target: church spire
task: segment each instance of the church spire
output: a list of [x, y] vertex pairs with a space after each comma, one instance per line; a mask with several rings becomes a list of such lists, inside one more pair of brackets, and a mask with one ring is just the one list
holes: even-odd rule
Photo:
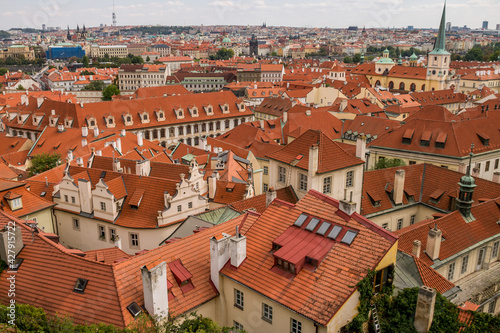
[[473, 154], [474, 144], [472, 144], [470, 149], [471, 149], [469, 156], [469, 165], [467, 169], [466, 175], [462, 176], [459, 183], [460, 188], [459, 192], [459, 196], [456, 200], [458, 209], [465, 219], [469, 222], [475, 220], [471, 213], [471, 208], [474, 201], [472, 199], [473, 193], [476, 186], [474, 178], [471, 176], [472, 162], [472, 158]]
[[436, 52], [441, 51], [446, 51], [445, 46], [445, 30], [446, 20], [445, 16], [446, 8], [446, 1], [444, 4], [440, 25], [439, 30], [434, 47], [433, 53], [435, 50]]

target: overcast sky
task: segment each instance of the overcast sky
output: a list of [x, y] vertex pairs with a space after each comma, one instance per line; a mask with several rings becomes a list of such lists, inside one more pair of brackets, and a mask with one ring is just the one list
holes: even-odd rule
[[[405, 27], [411, 24], [417, 28], [438, 27], [443, 3], [432, 0], [328, 0], [307, 1], [303, 0], [184, 0], [115, 0], [115, 9], [118, 25], [145, 25], [149, 24], [172, 25], [215, 25], [219, 24], [236, 25], [259, 25], [266, 21], [268, 26], [287, 26], [343, 28], [352, 25], [371, 27]], [[6, 30], [15, 27], [28, 27], [41, 28], [42, 23], [52, 27], [70, 27], [75, 28], [77, 24], [97, 27], [100, 23], [109, 25], [113, 22], [111, 17], [113, 0], [0, 0], [0, 29]], [[458, 26], [466, 25], [472, 28], [479, 28], [484, 20], [489, 21], [489, 28], [493, 30], [500, 21], [500, 0], [452, 0], [447, 3], [447, 20]]]

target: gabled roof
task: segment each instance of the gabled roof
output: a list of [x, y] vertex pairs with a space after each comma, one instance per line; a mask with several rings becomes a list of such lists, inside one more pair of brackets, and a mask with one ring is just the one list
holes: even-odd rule
[[[396, 242], [394, 235], [376, 226], [356, 213], [350, 217], [338, 211], [338, 202], [311, 189], [304, 198], [294, 205], [275, 200], [253, 224], [245, 234], [247, 238], [247, 259], [237, 268], [227, 264], [220, 273], [243, 285], [322, 325], [326, 326], [344, 303], [354, 292], [356, 283], [366, 276], [368, 270], [374, 268]], [[350, 246], [334, 240], [323, 261], [315, 269], [301, 269], [295, 277], [281, 271], [275, 265], [274, 256], [269, 254], [273, 247], [273, 241], [290, 228], [302, 213], [330, 221], [340, 226], [360, 230]]]
[[[266, 208], [266, 193], [261, 194], [250, 198], [239, 201], [233, 202], [229, 205], [233, 208], [238, 211], [243, 212], [250, 209], [257, 211], [259, 213], [263, 213]], [[292, 204], [297, 204], [298, 199], [294, 191], [292, 185], [287, 187], [276, 190], [276, 198], [282, 201], [291, 203]]]
[[318, 145], [318, 173], [323, 173], [345, 168], [365, 163], [363, 161], [348, 153], [335, 142], [321, 132], [316, 130], [308, 130], [302, 135], [281, 149], [268, 155], [269, 158], [288, 164], [290, 164], [295, 161], [298, 155], [304, 156], [294, 166], [308, 171], [309, 152], [309, 148], [314, 145]]

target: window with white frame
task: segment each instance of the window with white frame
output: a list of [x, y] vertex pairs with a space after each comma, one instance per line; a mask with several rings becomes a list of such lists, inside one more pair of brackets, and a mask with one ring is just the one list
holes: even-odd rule
[[469, 259], [469, 255], [465, 255], [462, 259], [461, 272], [461, 274], [463, 274], [467, 272]]
[[273, 307], [265, 303], [262, 303], [262, 319], [264, 320], [272, 323], [273, 315]]
[[448, 273], [448, 277], [447, 278], [449, 281], [453, 280], [454, 276], [455, 268], [455, 262], [454, 262], [449, 265]]
[[180, 212], [182, 211], [182, 206], [180, 205], [177, 206], [177, 211]]
[[264, 183], [263, 184], [263, 190], [264, 192], [268, 191], [269, 187], [268, 188], [268, 184]]
[[241, 330], [243, 330], [243, 325], [240, 323], [236, 321], [233, 321], [233, 323], [234, 329], [239, 330], [243, 331]]
[[238, 308], [243, 309], [244, 305], [244, 296], [243, 292], [237, 289], [234, 289], [234, 305]]
[[410, 225], [413, 225], [415, 223], [416, 215], [411, 215], [410, 220]]
[[105, 240], [106, 236], [105, 227], [100, 225], [99, 224], [98, 229], [99, 239], [101, 240]]
[[22, 208], [22, 203], [21, 198], [16, 198], [11, 200], [11, 209], [14, 210], [21, 208]]
[[296, 319], [291, 318], [291, 322], [290, 331], [292, 333], [301, 333], [301, 322], [296, 320]]
[[307, 191], [307, 175], [303, 174], [299, 174], [299, 185], [298, 183], [299, 190], [306, 191]]
[[383, 223], [382, 226], [384, 229], [388, 230], [389, 228], [389, 224], [387, 223]]
[[106, 211], [106, 203], [104, 202], [100, 202], [100, 207], [102, 211]]
[[130, 233], [130, 246], [135, 248], [139, 247], [139, 243], [138, 234], [134, 233]]
[[325, 177], [323, 180], [323, 192], [324, 194], [331, 193], [331, 190], [332, 178], [330, 175], [329, 177]]
[[73, 196], [71, 196], [71, 203], [74, 204], [75, 204], [76, 200], [77, 199]]
[[269, 167], [265, 166], [264, 165], [263, 170], [264, 175], [268, 175], [268, 168]]
[[351, 187], [353, 186], [354, 178], [354, 172], [353, 170], [346, 172], [346, 187]]
[[111, 242], [115, 241], [115, 240], [117, 236], [116, 231], [117, 230], [113, 228], [109, 228], [110, 237], [110, 241], [113, 241]]
[[284, 167], [280, 166], [278, 168], [278, 181], [282, 183], [285, 183], [286, 181], [286, 169]]

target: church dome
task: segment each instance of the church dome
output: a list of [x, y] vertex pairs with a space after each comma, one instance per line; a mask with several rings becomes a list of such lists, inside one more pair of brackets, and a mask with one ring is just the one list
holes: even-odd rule
[[222, 43], [231, 43], [231, 40], [227, 37], [225, 37], [222, 41]]
[[415, 61], [417, 60], [417, 57], [414, 52], [410, 57], [409, 59]]

